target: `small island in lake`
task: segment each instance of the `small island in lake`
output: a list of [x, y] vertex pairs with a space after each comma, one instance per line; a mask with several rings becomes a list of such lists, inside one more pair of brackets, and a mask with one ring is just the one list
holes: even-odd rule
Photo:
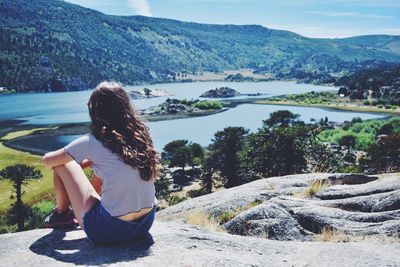
[[227, 98], [231, 97], [240, 96], [241, 94], [235, 90], [231, 88], [227, 87], [221, 87], [219, 88], [218, 88], [207, 91], [200, 95], [200, 97], [209, 98]]
[[173, 94], [169, 92], [161, 89], [152, 89], [144, 88], [140, 90], [133, 90], [129, 92], [129, 95], [134, 99], [150, 98], [161, 97], [170, 96]]
[[265, 94], [259, 93], [250, 93], [244, 94], [240, 93], [234, 89], [227, 87], [221, 87], [219, 88], [218, 88], [207, 91], [200, 95], [200, 97], [205, 98], [229, 98], [239, 96], [258, 96], [263, 95]]
[[185, 99], [181, 100], [177, 99], [172, 99], [168, 98], [165, 102], [162, 103], [157, 106], [151, 107], [148, 109], [140, 111], [141, 115], [149, 116], [160, 115], [171, 115], [182, 114], [186, 115], [191, 114], [204, 115], [203, 113], [213, 112], [222, 110], [224, 106], [220, 101], [212, 100], [205, 100], [201, 101], [197, 99], [193, 100], [189, 100]]

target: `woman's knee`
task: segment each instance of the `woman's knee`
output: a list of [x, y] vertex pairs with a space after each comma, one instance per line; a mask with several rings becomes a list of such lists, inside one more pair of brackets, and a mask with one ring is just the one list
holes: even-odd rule
[[71, 161], [64, 164], [54, 167], [54, 170], [57, 175], [61, 176], [61, 178], [67, 174], [70, 175], [81, 175], [84, 173], [82, 169], [79, 164], [74, 161]]
[[66, 169], [76, 168], [76, 167], [80, 168], [80, 165], [75, 161], [70, 161], [65, 163], [54, 167], [55, 170]]

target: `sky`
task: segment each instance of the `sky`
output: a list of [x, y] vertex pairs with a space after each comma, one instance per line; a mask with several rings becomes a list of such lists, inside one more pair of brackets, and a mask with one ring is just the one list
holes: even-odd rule
[[258, 24], [269, 28], [292, 31], [308, 37], [321, 38], [341, 38], [360, 35], [383, 34], [400, 35], [400, 0], [265, 0], [66, 0], [66, 1], [97, 10], [106, 14], [127, 16], [134, 15], [140, 15], [194, 22], [216, 24]]

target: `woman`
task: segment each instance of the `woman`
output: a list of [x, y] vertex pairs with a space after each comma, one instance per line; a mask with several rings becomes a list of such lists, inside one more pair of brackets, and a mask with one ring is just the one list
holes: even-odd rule
[[[48, 167], [54, 169], [54, 182], [56, 198], [56, 207], [46, 219], [46, 225], [52, 227], [78, 223], [86, 233], [89, 239], [96, 243], [117, 243], [131, 240], [139, 236], [146, 235], [154, 220], [155, 208], [155, 192], [154, 181], [158, 174], [157, 154], [153, 147], [152, 141], [148, 129], [135, 113], [129, 97], [120, 84], [113, 82], [103, 82], [97, 86], [90, 98], [88, 105], [91, 122], [91, 134], [80, 137], [62, 149], [47, 153], [43, 158], [44, 164]], [[83, 168], [92, 165], [95, 177], [92, 185], [84, 174]], [[73, 209], [73, 214], [69, 207], [70, 203]]]

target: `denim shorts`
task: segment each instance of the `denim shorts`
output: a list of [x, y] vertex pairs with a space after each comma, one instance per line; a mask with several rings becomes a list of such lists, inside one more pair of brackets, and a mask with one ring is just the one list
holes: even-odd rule
[[152, 225], [155, 217], [156, 206], [154, 206], [150, 212], [138, 220], [130, 222], [125, 221], [111, 215], [105, 210], [100, 201], [98, 201], [90, 211], [86, 212], [83, 218], [84, 229], [88, 237], [88, 239], [97, 244], [108, 244], [123, 243], [133, 241], [138, 238], [145, 236], [148, 232]]

